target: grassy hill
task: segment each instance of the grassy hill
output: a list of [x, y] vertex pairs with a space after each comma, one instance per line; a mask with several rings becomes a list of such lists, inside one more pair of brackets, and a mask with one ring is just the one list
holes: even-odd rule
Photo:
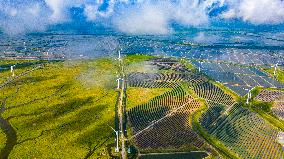
[[[4, 158], [8, 156], [11, 158], [86, 158], [90, 156], [90, 158], [109, 158], [112, 154], [112, 149], [115, 137], [108, 124], [114, 126], [115, 106], [117, 95], [114, 89], [115, 85], [116, 69], [115, 62], [107, 59], [99, 59], [101, 60], [78, 61], [58, 61], [50, 62], [44, 61], [39, 64], [37, 60], [31, 63], [27, 61], [11, 61], [4, 64], [21, 63], [27, 64], [15, 69], [16, 77], [11, 77], [10, 70], [2, 70], [0, 85], [8, 81], [10, 82], [0, 89], [0, 101], [2, 101], [2, 110], [0, 114], [0, 118], [9, 124], [9, 126], [2, 126], [2, 131], [0, 131], [0, 158]], [[24, 72], [28, 73], [22, 76], [18, 76]], [[37, 68], [30, 72], [33, 68]]]

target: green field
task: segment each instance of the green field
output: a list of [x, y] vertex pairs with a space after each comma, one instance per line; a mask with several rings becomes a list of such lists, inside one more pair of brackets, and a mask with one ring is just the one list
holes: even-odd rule
[[0, 142], [1, 140], [0, 145], [0, 149], [3, 149], [5, 145], [6, 141], [6, 136], [2, 130], [0, 130]]
[[[11, 125], [12, 130], [16, 132], [16, 135], [11, 135], [10, 140], [6, 142], [5, 135], [0, 130], [0, 140], [1, 156], [9, 156], [9, 158], [104, 158], [108, 158], [112, 155], [114, 140], [115, 136], [107, 124], [114, 126], [115, 106], [117, 94], [114, 89], [115, 88], [116, 68], [115, 62], [107, 59], [101, 59], [93, 61], [62, 61], [45, 63], [41, 68], [35, 70], [26, 75], [13, 80], [6, 86], [0, 90], [0, 94], [1, 102], [5, 100], [4, 109], [0, 116]], [[33, 65], [15, 69], [16, 74], [29, 70], [36, 65]], [[9, 70], [1, 72], [2, 83], [11, 76]], [[5, 143], [9, 148], [3, 149]]]
[[170, 88], [139, 88], [135, 87], [137, 88], [128, 88], [127, 91], [127, 101], [126, 106], [127, 104], [127, 109], [129, 109], [136, 106], [141, 104], [146, 103], [150, 100], [155, 97], [163, 94], [171, 90]]
[[[276, 74], [277, 81], [278, 79], [280, 82], [284, 82], [284, 71], [282, 66], [280, 67], [278, 67]], [[272, 76], [274, 76], [274, 68], [270, 68], [268, 69], [267, 68], [263, 69], [263, 70]]]
[[[121, 153], [114, 153], [115, 141], [115, 135], [109, 125], [117, 129], [118, 124], [117, 107], [119, 96], [116, 79], [120, 75], [127, 79], [130, 73], [143, 73], [164, 75], [181, 74], [173, 69], [160, 69], [148, 62], [155, 57], [143, 55], [130, 55], [125, 57], [121, 63], [117, 60], [102, 58], [94, 60], [40, 61], [29, 61], [25, 60], [13, 61], [0, 61], [0, 67], [5, 68], [0, 70], [0, 159], [5, 158], [75, 158], [121, 158]], [[146, 110], [147, 102], [151, 106], [164, 100], [170, 103], [174, 101], [179, 104], [184, 98], [180, 92], [190, 95], [193, 99], [200, 103], [200, 107], [192, 109], [192, 113], [186, 117], [186, 123], [180, 125], [188, 124], [197, 135], [205, 142], [201, 147], [187, 146], [150, 149], [139, 149], [134, 140], [129, 139], [126, 144], [126, 150], [130, 146], [136, 149], [135, 153], [129, 155], [137, 156], [141, 153], [167, 153], [150, 155], [144, 154], [139, 158], [202, 158], [209, 155], [205, 158], [239, 158], [240, 156], [218, 138], [210, 133], [200, 122], [201, 116], [209, 110], [208, 101], [197, 93], [192, 83], [178, 80], [168, 82], [178, 84], [179, 87], [127, 87], [125, 94], [120, 91], [124, 95], [125, 109], [126, 114], [135, 107], [142, 105], [141, 109]], [[283, 123], [271, 113], [272, 103], [263, 103], [254, 99], [263, 88], [257, 87], [252, 92], [253, 98], [249, 105], [245, 104], [246, 97], [241, 97], [220, 83], [210, 80], [205, 80], [231, 96], [234, 101], [256, 113], [275, 127], [284, 130]], [[182, 59], [176, 60], [191, 71], [184, 74], [188, 77], [196, 77], [194, 75], [207, 79], [204, 75], [199, 73], [190, 62]], [[131, 125], [124, 117], [126, 132], [126, 137], [130, 138], [134, 135]], [[13, 78], [9, 68], [10, 64], [17, 64]], [[197, 154], [193, 157], [191, 151], [203, 151], [207, 153]], [[283, 73], [279, 71], [278, 78], [281, 82]], [[185, 152], [178, 155], [170, 152]], [[209, 89], [203, 92], [212, 91]], [[269, 68], [268, 73], [272, 73]], [[167, 104], [162, 106], [166, 108]]]

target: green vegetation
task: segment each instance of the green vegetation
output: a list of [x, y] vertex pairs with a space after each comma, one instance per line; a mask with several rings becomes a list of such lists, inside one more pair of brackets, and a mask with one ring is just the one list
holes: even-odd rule
[[[180, 84], [183, 90], [193, 97], [194, 99], [198, 99], [199, 97], [198, 96], [192, 88], [192, 87], [189, 86], [187, 82], [182, 81], [181, 83], [180, 81]], [[203, 104], [205, 103], [200, 103]]]
[[251, 110], [257, 113], [263, 118], [267, 121], [272, 125], [276, 127], [277, 127], [283, 131], [284, 131], [284, 126], [283, 121], [281, 121], [278, 117], [274, 115], [271, 111], [272, 108], [274, 103], [272, 102], [265, 102], [259, 101], [255, 99], [256, 97], [264, 88], [260, 87], [256, 87], [251, 91], [252, 97], [251, 101], [250, 101], [249, 105], [245, 104], [245, 98], [242, 99], [242, 103], [244, 107], [248, 107]]
[[265, 88], [261, 87], [256, 87], [252, 89], [251, 92], [252, 98], [254, 98]]
[[[41, 67], [18, 78], [11, 77], [11, 73], [9, 68], [0, 72], [0, 86], [10, 80], [11, 82], [0, 89], [0, 101], [4, 102], [4, 107], [3, 111], [0, 110], [0, 118], [4, 120], [11, 125], [11, 129], [16, 132], [15, 136], [0, 130], [0, 159], [6, 154], [11, 158], [110, 158], [120, 157], [120, 154], [114, 153], [115, 142], [114, 141], [115, 135], [108, 125], [114, 127], [115, 115], [115, 105], [117, 101], [118, 92], [115, 91], [117, 74], [123, 70], [117, 70], [118, 65], [118, 61], [105, 58], [95, 60], [73, 61], [30, 61], [26, 60], [16, 61], [0, 61], [0, 65], [8, 65], [17, 63], [19, 67], [14, 68], [16, 76], [31, 70], [36, 66], [41, 66]], [[201, 125], [199, 121], [203, 113], [207, 111], [205, 99], [199, 99], [198, 95], [192, 90], [186, 82], [180, 82], [181, 89], [199, 102], [203, 106], [187, 117], [186, 118], [194, 130], [207, 141], [200, 149], [194, 146], [188, 146], [180, 147], [178, 150], [174, 147], [169, 147], [165, 149], [157, 149], [157, 152], [184, 151], [200, 150], [209, 152], [211, 154], [206, 158], [213, 158], [220, 155], [225, 158], [238, 158], [238, 155], [231, 151], [219, 140], [207, 132]], [[258, 86], [252, 90], [252, 99], [249, 105], [245, 105], [245, 97], [242, 98], [222, 84], [214, 81], [210, 81], [243, 105], [258, 114], [273, 125], [284, 131], [284, 123], [271, 113], [273, 103], [256, 101], [255, 98], [263, 88]], [[157, 99], [163, 94], [174, 90], [170, 88], [133, 88], [127, 88], [126, 95], [123, 100], [127, 110], [134, 107], [148, 102], [152, 99]], [[155, 57], [152, 56], [142, 55], [129, 55], [124, 58], [123, 63], [126, 75], [131, 72], [162, 73], [177, 73], [173, 70], [159, 70], [154, 66], [146, 66], [144, 62]], [[196, 71], [193, 65], [186, 60], [180, 59], [179, 62], [192, 70]], [[284, 72], [280, 69], [277, 78], [284, 83]], [[127, 126], [127, 136], [131, 138], [132, 132], [129, 123], [125, 123]], [[136, 145], [130, 139], [126, 146]], [[11, 152], [6, 148], [7, 144], [12, 146]], [[273, 74], [273, 69], [266, 69], [268, 73]], [[148, 149], [138, 150], [141, 152], [150, 152]], [[174, 96], [171, 100], [175, 100]]]
[[4, 148], [6, 144], [6, 136], [4, 132], [0, 129], [0, 150]]
[[271, 102], [262, 102], [254, 100], [251, 104], [252, 104], [254, 108], [259, 109], [267, 113], [270, 113], [271, 111], [271, 107], [272, 109], [273, 103]]
[[[283, 82], [284, 82], [284, 69], [283, 71], [282, 67], [278, 67], [277, 72], [277, 76], [276, 77], [278, 81]], [[272, 76], [274, 76], [274, 68], [263, 68], [263, 72], [264, 71]]]
[[263, 118], [267, 121], [272, 125], [284, 131], [284, 126], [283, 121], [282, 121], [276, 116], [271, 112], [271, 108], [273, 107], [273, 102], [263, 102], [255, 100], [252, 100], [249, 105], [245, 105], [244, 103], [244, 106], [249, 108], [251, 110], [257, 113]]
[[[41, 64], [47, 63], [47, 61], [40, 61], [30, 60], [32, 61], [25, 60], [15, 61], [11, 60], [7, 61], [6, 60], [2, 60], [1, 62], [0, 60], [0, 68], [3, 68], [1, 69], [0, 70], [0, 83], [2, 84], [6, 81], [13, 79], [25, 72], [32, 69], [33, 67], [38, 66]], [[13, 77], [12, 78], [12, 73], [10, 71], [10, 65], [16, 65], [14, 69], [15, 76]]]
[[170, 88], [128, 88], [127, 91], [127, 109], [131, 109], [131, 108], [141, 104], [146, 103], [150, 100], [155, 97], [163, 94], [171, 90]]
[[[40, 69], [38, 69], [12, 82], [4, 88], [0, 90], [1, 100], [6, 98], [5, 111], [0, 116], [10, 123], [17, 134], [16, 144], [10, 153], [8, 158], [105, 158], [109, 158], [113, 155], [114, 140], [115, 136], [112, 131], [107, 125], [114, 125], [115, 111], [115, 106], [117, 94], [114, 90], [115, 86], [116, 70], [115, 62], [108, 59], [101, 59], [94, 61], [76, 61], [54, 62], [47, 63]], [[3, 134], [1, 131], [0, 136], [0, 148], [3, 149]], [[22, 69], [28, 69], [30, 66]]]
[[211, 81], [212, 83], [220, 88], [224, 91], [224, 93], [229, 95], [232, 96], [235, 101], [238, 101], [240, 99], [239, 95], [238, 95], [227, 87], [220, 83], [219, 82]]
[[272, 125], [282, 130], [283, 132], [284, 130], [284, 126], [283, 121], [280, 120], [275, 116], [270, 113], [268, 113], [265, 111], [256, 106], [251, 106], [251, 109], [256, 112], [263, 118], [267, 121]]
[[185, 66], [189, 69], [191, 70], [195, 69], [194, 65], [191, 65], [193, 64], [188, 61], [189, 60], [184, 59], [180, 58], [182, 59], [179, 59], [179, 62]]
[[128, 55], [123, 59], [123, 63], [124, 69], [123, 71], [126, 75], [132, 72], [136, 72], [151, 73], [156, 73], [158, 71], [156, 67], [151, 67], [153, 66], [146, 65], [145, 61], [149, 60], [155, 57], [151, 56], [145, 55]]
[[128, 65], [132, 63], [137, 63], [152, 59], [155, 57], [148, 55], [144, 55], [136, 54], [138, 55], [132, 54], [134, 55], [129, 55], [124, 58], [123, 60], [126, 65]]
[[18, 61], [12, 60], [0, 60], [0, 65], [5, 65], [14, 64], [18, 64], [30, 62], [36, 62], [33, 60], [16, 60]]

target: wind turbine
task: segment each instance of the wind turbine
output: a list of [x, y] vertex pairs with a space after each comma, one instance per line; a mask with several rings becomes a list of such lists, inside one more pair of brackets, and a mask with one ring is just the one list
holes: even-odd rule
[[15, 76], [14, 69], [15, 65], [14, 65], [10, 66], [10, 67], [12, 75], [13, 78]]
[[200, 73], [201, 71], [202, 63], [204, 62], [199, 61], [199, 66], [198, 69]]
[[27, 49], [26, 45], [26, 42], [23, 42], [24, 46], [24, 47], [25, 53]]
[[122, 60], [121, 57], [121, 49], [119, 49], [118, 52], [119, 55], [118, 60], [121, 61]]
[[109, 125], [108, 126], [115, 132], [116, 136], [116, 145], [115, 152], [119, 152], [119, 142], [118, 138], [119, 136], [119, 132], [114, 129], [114, 128]]
[[274, 67], [274, 75], [276, 78], [277, 68], [279, 64], [278, 63], [270, 67]]
[[[246, 105], [247, 104], [248, 106], [249, 102], [249, 101], [251, 98], [252, 97], [251, 92], [253, 88], [251, 89], [250, 89], [247, 95]], [[246, 88], [246, 90], [247, 90], [247, 89]]]

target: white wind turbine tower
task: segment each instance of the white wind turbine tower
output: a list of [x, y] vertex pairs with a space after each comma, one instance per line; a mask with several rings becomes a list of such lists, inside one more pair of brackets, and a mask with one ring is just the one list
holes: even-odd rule
[[[253, 88], [249, 90], [247, 96], [246, 104], [248, 105], [249, 104], [249, 100], [250, 100], [252, 96], [251, 93], [252, 89], [255, 89]], [[246, 90], [247, 90], [247, 89], [246, 88]]]
[[121, 61], [122, 60], [121, 57], [121, 50], [119, 48], [118, 53], [119, 55], [118, 60]]
[[14, 69], [15, 65], [11, 65], [13, 66], [10, 66], [11, 74], [12, 72], [12, 77], [16, 76], [15, 75]]
[[120, 82], [121, 78], [119, 78], [115, 81], [117, 81], [117, 89], [120, 89]]
[[198, 68], [199, 72], [201, 72], [201, 68], [203, 63], [202, 61], [199, 61], [199, 67]]
[[112, 127], [109, 125], [108, 126], [115, 132], [116, 136], [116, 145], [115, 152], [119, 152], [119, 141], [118, 137], [119, 135], [118, 131], [117, 131]]
[[274, 67], [274, 76], [276, 77], [277, 72], [277, 68], [279, 64], [278, 63], [270, 67]]
[[25, 52], [27, 50], [26, 43], [27, 42], [23, 42]]

